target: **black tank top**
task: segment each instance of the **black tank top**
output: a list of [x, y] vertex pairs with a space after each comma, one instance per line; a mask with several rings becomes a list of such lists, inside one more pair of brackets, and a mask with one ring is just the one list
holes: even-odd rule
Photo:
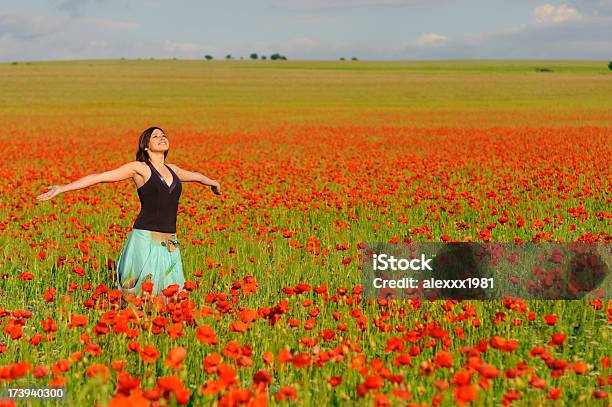
[[141, 210], [133, 225], [133, 228], [169, 233], [176, 233], [176, 223], [179, 199], [182, 189], [181, 183], [177, 175], [166, 165], [173, 177], [172, 185], [168, 186], [161, 175], [147, 159], [145, 162], [151, 170], [151, 175], [144, 185], [138, 188], [137, 190], [141, 205]]

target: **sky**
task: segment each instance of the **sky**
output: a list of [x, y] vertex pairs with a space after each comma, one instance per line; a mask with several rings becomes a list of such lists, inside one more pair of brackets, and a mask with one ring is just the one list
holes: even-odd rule
[[3, 0], [0, 10], [0, 62], [54, 60], [163, 58], [202, 59], [207, 53], [220, 60], [229, 54], [236, 58], [279, 53], [291, 60], [333, 60], [356, 57], [362, 60], [515, 59], [563, 59], [612, 60], [612, 0], [502, 0], [180, 0]]

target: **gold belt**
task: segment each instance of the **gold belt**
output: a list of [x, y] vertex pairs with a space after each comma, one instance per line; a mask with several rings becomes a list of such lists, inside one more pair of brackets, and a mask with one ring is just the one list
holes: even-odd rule
[[153, 231], [151, 231], [151, 239], [156, 242], [159, 243], [163, 246], [167, 247], [169, 252], [173, 252], [179, 245], [177, 238], [176, 233], [168, 233]]

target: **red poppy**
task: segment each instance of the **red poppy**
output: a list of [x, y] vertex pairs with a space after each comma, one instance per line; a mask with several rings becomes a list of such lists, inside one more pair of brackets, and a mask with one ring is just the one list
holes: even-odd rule
[[179, 285], [177, 284], [172, 284], [162, 290], [162, 294], [167, 297], [171, 297], [178, 292], [179, 288]]
[[66, 359], [61, 359], [55, 364], [51, 367], [51, 370], [53, 374], [57, 376], [58, 375], [64, 372], [66, 372], [70, 369], [71, 363]]
[[174, 347], [168, 354], [165, 363], [165, 365], [173, 369], [178, 370], [183, 362], [187, 355], [187, 350], [182, 347]]
[[74, 265], [72, 269], [72, 272], [82, 277], [83, 276], [85, 275], [84, 269], [83, 267], [79, 265]]
[[529, 384], [535, 388], [539, 388], [542, 389], [546, 388], [546, 382], [542, 379], [538, 377], [534, 374], [532, 374], [529, 381]]
[[443, 368], [444, 367], [449, 368], [453, 366], [453, 357], [451, 353], [446, 351], [442, 351], [435, 355], [434, 361], [435, 365], [439, 368]]
[[311, 362], [311, 356], [308, 354], [304, 353], [300, 353], [300, 354], [293, 355], [292, 362], [292, 364], [296, 367], [305, 367], [310, 366]]
[[141, 346], [139, 342], [131, 341], [133, 342], [128, 343], [128, 350], [132, 351], [133, 352], [140, 352]]
[[113, 370], [118, 371], [122, 371], [125, 367], [127, 365], [127, 361], [126, 360], [123, 360], [119, 361], [111, 361], [110, 364]]
[[293, 401], [297, 400], [297, 394], [296, 390], [291, 387], [287, 386], [281, 386], [279, 392], [275, 394], [275, 399], [279, 401], [286, 400], [293, 400]]
[[203, 360], [203, 369], [209, 374], [213, 373], [217, 371], [217, 367], [222, 360], [222, 356], [216, 353], [212, 353], [214, 354], [207, 355]]
[[256, 372], [253, 377], [253, 384], [257, 386], [261, 386], [265, 387], [272, 383], [272, 377], [268, 371], [266, 370], [261, 370], [257, 372]]
[[110, 378], [110, 373], [108, 367], [102, 364], [94, 363], [86, 369], [86, 376], [90, 378], [97, 378], [103, 382], [107, 382]]
[[558, 316], [554, 314], [550, 314], [552, 315], [545, 315], [543, 318], [546, 324], [551, 325], [555, 325], [558, 319]]
[[102, 348], [98, 345], [93, 343], [89, 343], [85, 346], [84, 350], [87, 352], [91, 355], [101, 355], [103, 351], [102, 352]]
[[588, 369], [588, 365], [584, 362], [580, 361], [577, 361], [572, 364], [573, 370], [574, 370], [576, 374], [582, 375], [587, 373]]
[[146, 281], [141, 284], [141, 288], [143, 292], [150, 293], [148, 294], [152, 293], [154, 285], [151, 281]]
[[558, 388], [551, 388], [548, 393], [546, 397], [546, 399], [553, 400], [555, 400], [559, 399], [562, 393], [562, 389]]
[[88, 319], [85, 315], [81, 315], [71, 314], [71, 323], [69, 327], [70, 328], [80, 327], [84, 327], [87, 325]]
[[478, 397], [478, 387], [474, 385], [468, 385], [466, 386], [459, 386], [455, 387], [454, 392], [454, 398], [455, 402], [459, 405], [464, 405], [471, 402], [476, 400]]
[[365, 378], [364, 384], [367, 389], [377, 389], [383, 386], [384, 384], [384, 380], [381, 376], [375, 375], [370, 375]]
[[547, 343], [550, 346], [555, 346], [562, 345], [564, 342], [566, 338], [566, 334], [562, 333], [553, 333], [551, 336], [551, 341]]
[[54, 332], [58, 330], [58, 327], [54, 320], [49, 317], [46, 318], [48, 319], [40, 321], [44, 332]]
[[241, 321], [234, 321], [230, 326], [230, 331], [235, 332], [244, 332], [250, 329], [251, 327], [243, 322]]
[[210, 379], [205, 383], [203, 384], [199, 390], [199, 393], [205, 395], [213, 395], [217, 394], [222, 391], [225, 387], [219, 382], [215, 380], [211, 379]]
[[262, 357], [263, 362], [268, 365], [271, 365], [274, 361], [274, 355], [273, 353], [268, 351], [267, 353], [266, 351]]
[[516, 350], [518, 347], [518, 342], [513, 340], [508, 340], [504, 338], [496, 336], [490, 337], [489, 343], [493, 348], [498, 349], [505, 352]]
[[206, 325], [200, 325], [196, 331], [196, 338], [202, 343], [213, 345], [218, 344], [216, 335], [214, 331], [210, 326]]
[[470, 371], [464, 370], [460, 370], [454, 374], [451, 380], [451, 383], [457, 386], [466, 386], [470, 384], [471, 382], [472, 374]]
[[166, 333], [173, 339], [177, 339], [178, 337], [183, 335], [182, 329], [183, 325], [182, 323], [176, 323], [171, 325], [166, 329]]
[[140, 385], [140, 380], [137, 376], [132, 376], [126, 372], [119, 372], [117, 375], [117, 391], [125, 394], [129, 394], [133, 389], [137, 389]]
[[225, 356], [231, 359], [236, 359], [241, 355], [240, 346], [237, 341], [231, 340], [230, 340], [223, 349], [222, 352]]
[[597, 399], [605, 399], [607, 396], [608, 398], [608, 393], [605, 391], [601, 389], [597, 389], [592, 392], [592, 398]]
[[339, 376], [333, 376], [328, 379], [328, 383], [333, 387], [340, 385], [342, 382], [342, 378]]
[[[393, 365], [396, 366], [400, 366], [405, 365], [412, 366], [412, 359], [409, 353], [400, 353], [393, 361]], [[452, 360], [451, 362], [451, 367], [452, 365]]]
[[56, 291], [54, 288], [49, 288], [45, 290], [44, 297], [46, 302], [51, 302], [55, 299]]
[[48, 368], [44, 365], [39, 365], [37, 366], [36, 366], [33, 372], [33, 376], [38, 379], [44, 377], [48, 374]]
[[157, 384], [158, 388], [165, 392], [173, 392], [182, 388], [183, 386], [181, 379], [175, 375], [170, 375], [168, 376], [162, 376], [157, 379]]
[[230, 365], [221, 362], [218, 366], [217, 371], [219, 383], [225, 388], [236, 383], [237, 383], [236, 374], [235, 370], [230, 367]]
[[140, 352], [141, 357], [144, 362], [149, 363], [155, 362], [160, 355], [159, 351], [158, 351], [156, 346], [152, 345], [145, 345]]
[[228, 391], [223, 395], [219, 401], [220, 406], [230, 406], [247, 404], [250, 400], [252, 396], [251, 391], [247, 389], [233, 389]]
[[34, 275], [32, 273], [28, 272], [21, 272], [19, 276], [21, 280], [28, 281], [34, 279]]

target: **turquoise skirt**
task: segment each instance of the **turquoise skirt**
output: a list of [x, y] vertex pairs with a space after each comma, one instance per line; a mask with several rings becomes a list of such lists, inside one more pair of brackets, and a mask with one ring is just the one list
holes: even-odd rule
[[184, 277], [180, 250], [178, 246], [172, 251], [160, 243], [152, 239], [152, 231], [139, 229], [132, 229], [119, 257], [117, 265], [117, 274], [118, 288], [122, 291], [124, 300], [130, 294], [137, 296], [142, 295], [141, 285], [146, 281], [151, 281], [153, 285], [152, 295], [161, 295], [161, 290], [176, 283], [181, 291], [184, 284]]

